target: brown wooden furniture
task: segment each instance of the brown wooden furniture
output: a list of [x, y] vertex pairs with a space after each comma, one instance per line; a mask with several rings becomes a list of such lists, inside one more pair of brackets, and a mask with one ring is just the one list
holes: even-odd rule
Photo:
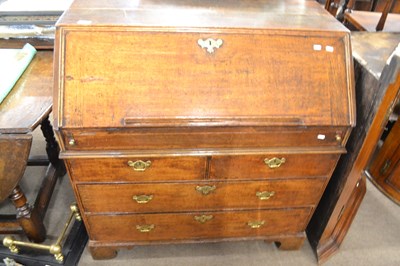
[[346, 147], [348, 151], [339, 161], [337, 166], [307, 229], [308, 237], [311, 245], [316, 251], [320, 263], [324, 262], [333, 254], [337, 252], [346, 235], [366, 191], [366, 184], [364, 170], [368, 168], [369, 162], [376, 148], [385, 126], [390, 113], [399, 96], [399, 85], [400, 77], [399, 73], [400, 63], [400, 58], [398, 54], [391, 59], [390, 65], [386, 65], [387, 60], [400, 41], [400, 34], [390, 33], [382, 33], [352, 32], [352, 44], [355, 63], [355, 69], [357, 104], [357, 125], [351, 134]]
[[[385, 8], [386, 4], [392, 0], [347, 0], [347, 8], [351, 9], [352, 10], [360, 10], [367, 11], [382, 12]], [[400, 13], [400, 2], [398, 1], [394, 1], [393, 6], [391, 11], [394, 13]]]
[[395, 6], [396, 0], [388, 0], [385, 4], [383, 10], [379, 12], [373, 11], [365, 11], [351, 10], [345, 13], [344, 18], [344, 23], [353, 29], [361, 31], [366, 31], [373, 32], [377, 31], [394, 32], [400, 32], [400, 14], [395, 13], [391, 13]]
[[397, 120], [394, 124], [387, 136], [384, 140], [382, 147], [378, 151], [376, 155], [373, 159], [368, 169], [367, 174], [377, 187], [391, 199], [398, 204], [400, 204], [400, 120]]
[[117, 2], [76, 0], [58, 23], [55, 48], [55, 124], [57, 135], [83, 218], [90, 237], [89, 246], [94, 259], [113, 258], [119, 248], [154, 243], [179, 243], [244, 239], [260, 239], [279, 242], [282, 249], [298, 249], [305, 239], [305, 229], [341, 155], [355, 119], [352, 64], [349, 31], [333, 18], [315, 1], [278, 0], [274, 1], [121, 1]]
[[[1, 183], [0, 190], [0, 200], [11, 199], [17, 210], [17, 215], [0, 215], [0, 233], [5, 234], [19, 233], [24, 232], [31, 241], [42, 242], [46, 236], [43, 220], [57, 176], [65, 175], [65, 168], [63, 164], [58, 158], [59, 149], [48, 118], [52, 107], [52, 87], [53, 73], [52, 69], [53, 55], [52, 51], [38, 51], [33, 60], [9, 94], [0, 105], [0, 179]], [[23, 175], [27, 165], [49, 165], [40, 190], [33, 207], [28, 203], [24, 194], [18, 184]], [[40, 125], [46, 141], [46, 149], [48, 158], [29, 158], [29, 154], [32, 140], [32, 131]]]
[[340, 12], [343, 5], [341, 1], [339, 0], [327, 0], [324, 5], [325, 9], [329, 12], [335, 17], [337, 17], [339, 12]]

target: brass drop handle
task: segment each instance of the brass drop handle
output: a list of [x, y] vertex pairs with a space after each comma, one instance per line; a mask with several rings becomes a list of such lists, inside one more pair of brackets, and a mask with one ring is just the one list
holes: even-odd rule
[[152, 200], [153, 199], [153, 195], [134, 195], [133, 198], [137, 203], [141, 204], [145, 204]]
[[280, 158], [274, 157], [270, 159], [266, 158], [265, 157], [264, 162], [269, 168], [273, 169], [278, 168], [287, 161], [286, 160], [285, 158], [278, 159]]
[[216, 190], [216, 186], [215, 185], [211, 186], [205, 185], [207, 186], [196, 186], [196, 191], [204, 195], [207, 195]]
[[259, 228], [265, 224], [265, 221], [264, 220], [260, 220], [258, 221], [249, 221], [247, 224], [250, 228], [255, 229]]
[[202, 224], [204, 224], [204, 223], [213, 219], [213, 215], [197, 215], [199, 216], [194, 216], [194, 219], [198, 222]]
[[147, 233], [151, 231], [155, 228], [155, 225], [153, 224], [148, 224], [144, 225], [136, 225], [136, 229], [140, 232], [143, 233]]
[[256, 196], [261, 200], [268, 200], [275, 195], [275, 191], [258, 191], [260, 192], [256, 192]]
[[128, 161], [128, 166], [132, 167], [134, 171], [141, 172], [146, 171], [151, 165], [151, 161], [147, 161], [137, 160], [139, 161], [131, 162], [133, 161]]
[[219, 39], [216, 40], [211, 38], [209, 38], [205, 40], [201, 39], [198, 39], [198, 44], [202, 49], [206, 48], [207, 52], [210, 53], [214, 53], [214, 49], [219, 48], [220, 48], [223, 43], [223, 40]]

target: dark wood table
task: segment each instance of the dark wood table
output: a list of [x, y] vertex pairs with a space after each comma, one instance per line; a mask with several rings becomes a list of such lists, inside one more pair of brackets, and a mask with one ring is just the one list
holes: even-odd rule
[[[63, 162], [58, 159], [59, 149], [49, 119], [49, 115], [52, 109], [52, 97], [53, 71], [52, 67], [53, 51], [39, 51], [12, 90], [0, 105], [0, 201], [10, 198], [16, 208], [16, 215], [0, 215], [0, 233], [4, 234], [24, 232], [29, 239], [35, 242], [40, 242], [45, 239], [46, 233], [43, 223], [43, 217], [46, 211], [57, 177], [65, 174], [65, 168]], [[33, 207], [28, 204], [25, 196], [18, 184], [23, 175], [27, 165], [49, 165]], [[40, 125], [46, 141], [47, 158], [29, 158], [32, 139], [32, 132]]]
[[357, 212], [366, 191], [365, 173], [388, 119], [393, 105], [399, 100], [400, 66], [400, 58], [398, 54], [393, 56], [389, 64], [388, 59], [400, 42], [400, 33], [388, 33], [352, 32], [352, 47], [355, 71], [357, 110], [357, 123], [351, 134], [346, 146], [348, 153], [340, 159], [324, 194], [315, 212], [307, 229], [308, 237], [311, 245], [316, 251], [319, 262], [324, 262], [333, 254], [338, 251], [339, 247], [344, 239]]

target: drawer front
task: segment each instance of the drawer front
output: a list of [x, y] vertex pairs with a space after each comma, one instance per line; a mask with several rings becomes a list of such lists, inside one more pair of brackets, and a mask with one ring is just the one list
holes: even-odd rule
[[206, 128], [173, 128], [138, 130], [129, 129], [111, 130], [93, 130], [89, 129], [81, 130], [62, 130], [61, 135], [64, 149], [70, 151], [76, 151], [83, 150], [92, 151], [115, 150], [149, 150], [172, 149], [199, 149], [222, 148], [262, 148], [285, 147], [340, 147], [348, 129], [344, 127], [311, 127], [306, 129], [298, 127], [210, 127]]
[[318, 201], [326, 182], [325, 178], [305, 179], [279, 180], [254, 182], [217, 182], [146, 184], [99, 184], [77, 185], [79, 196], [82, 201], [85, 212], [117, 213], [122, 212], [133, 212], [138, 213], [161, 212], [193, 211], [200, 210], [218, 210], [234, 208], [239, 209], [253, 209], [270, 207], [314, 206]]
[[110, 159], [106, 158], [86, 159], [71, 159], [67, 161], [72, 179], [77, 182], [144, 182], [176, 180], [199, 180], [205, 178], [206, 161], [206, 157], [166, 157], [164, 158], [138, 158]]
[[243, 237], [258, 237], [296, 233], [303, 231], [307, 224], [311, 209], [307, 208], [298, 208], [300, 209], [280, 210], [271, 210], [227, 212], [168, 214], [126, 215], [90, 215], [86, 216], [88, 223], [88, 229], [91, 240], [100, 241], [164, 241], [194, 239], [205, 239]]
[[330, 176], [334, 168], [339, 157], [339, 154], [269, 154], [271, 155], [257, 156], [213, 156], [210, 165], [210, 179], [252, 179], [271, 178], [294, 177], [321, 176]]
[[[136, 27], [123, 29], [100, 28], [94, 31], [67, 30], [63, 32], [63, 49], [61, 57], [67, 55], [62, 61], [63, 79], [60, 92], [63, 97], [61, 104], [63, 126], [72, 128], [105, 127], [130, 127], [143, 126], [142, 122], [171, 120], [179, 124], [182, 119], [193, 118], [205, 121], [210, 118], [242, 120], [256, 118], [271, 119], [281, 123], [295, 123], [299, 125], [349, 125], [353, 118], [349, 116], [351, 101], [349, 91], [351, 86], [347, 80], [348, 70], [346, 64], [347, 34], [331, 36], [310, 32], [304, 35], [288, 31], [284, 33], [272, 32], [250, 32], [215, 33], [183, 32], [185, 33], [135, 31]], [[209, 43], [208, 38], [221, 39], [221, 47], [212, 49], [203, 48], [199, 41]], [[117, 42], [119, 49], [114, 49]]]

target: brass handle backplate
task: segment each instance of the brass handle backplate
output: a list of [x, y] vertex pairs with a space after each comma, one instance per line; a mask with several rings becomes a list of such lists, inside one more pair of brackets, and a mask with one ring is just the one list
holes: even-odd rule
[[204, 195], [207, 195], [216, 190], [216, 186], [215, 185], [211, 186], [207, 186], [209, 185], [205, 186], [196, 186], [196, 191]]
[[146, 171], [151, 165], [151, 161], [147, 161], [137, 160], [139, 161], [131, 162], [133, 161], [128, 161], [128, 166], [132, 167], [134, 171], [141, 172]]
[[194, 219], [198, 222], [204, 224], [204, 223], [213, 219], [213, 215], [197, 215], [199, 216], [194, 216]]
[[278, 168], [287, 161], [286, 160], [285, 158], [278, 159], [280, 158], [274, 157], [270, 159], [269, 160], [268, 158], [264, 159], [264, 162], [268, 167], [272, 169], [277, 168]]
[[260, 192], [256, 192], [256, 196], [261, 200], [268, 200], [275, 195], [275, 191], [258, 191]]
[[211, 38], [209, 38], [205, 40], [201, 39], [198, 40], [198, 44], [202, 49], [206, 48], [207, 52], [210, 53], [214, 53], [214, 49], [219, 48], [220, 48], [223, 43], [223, 40], [219, 39], [216, 40]]
[[247, 224], [250, 228], [255, 229], [259, 228], [265, 224], [265, 221], [263, 220], [259, 221], [249, 221]]
[[155, 225], [154, 224], [151, 224], [147, 225], [136, 225], [136, 229], [140, 232], [143, 233], [147, 233], [151, 231], [155, 228]]
[[153, 199], [153, 195], [136, 195], [134, 196], [133, 197], [133, 201], [134, 199], [137, 203], [141, 204], [145, 204], [152, 200]]

